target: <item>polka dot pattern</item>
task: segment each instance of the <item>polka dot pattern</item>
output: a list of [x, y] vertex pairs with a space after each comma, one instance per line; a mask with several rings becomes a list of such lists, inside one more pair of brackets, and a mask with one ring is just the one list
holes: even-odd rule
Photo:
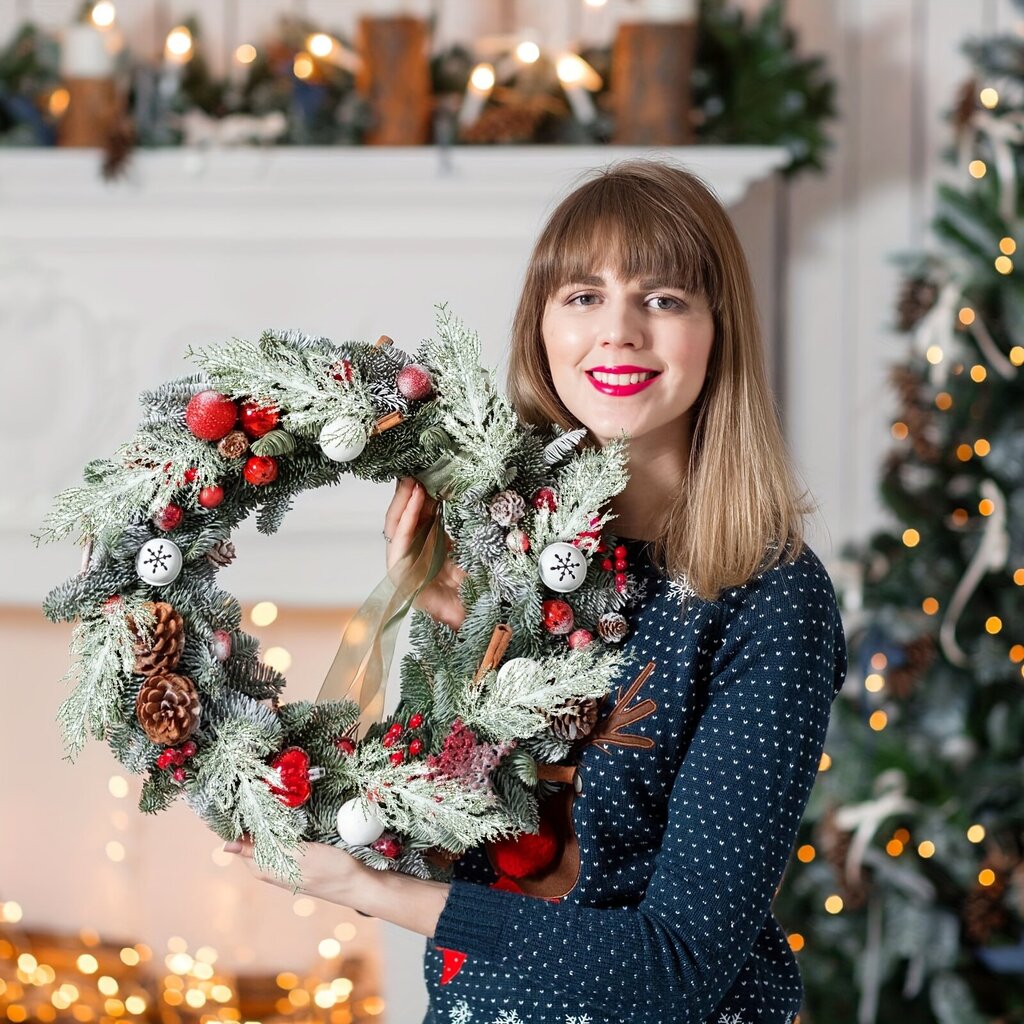
[[[582, 858], [579, 881], [559, 903], [488, 887], [496, 879], [483, 849], [472, 850], [459, 862], [434, 937], [425, 941], [424, 968], [430, 1003], [423, 1024], [607, 1024], [661, 1020], [692, 1024], [792, 1024], [804, 992], [795, 957], [771, 908], [817, 773], [831, 710], [847, 671], [846, 641], [833, 584], [817, 556], [807, 546], [793, 563], [774, 567], [707, 603], [658, 571], [644, 541], [626, 540], [630, 564], [647, 585], [645, 599], [632, 613], [633, 632], [624, 645], [635, 657], [612, 690], [622, 692], [650, 659], [657, 665], [630, 705], [653, 699], [657, 709], [629, 725], [628, 732], [653, 738], [653, 748], [587, 745], [578, 759], [582, 790], [571, 811]], [[443, 956], [438, 947], [466, 952], [466, 963], [446, 985], [439, 985]]]

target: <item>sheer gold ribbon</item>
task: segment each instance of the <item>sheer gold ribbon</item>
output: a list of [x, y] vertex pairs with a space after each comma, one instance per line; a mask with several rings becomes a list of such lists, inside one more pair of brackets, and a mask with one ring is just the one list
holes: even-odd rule
[[356, 724], [365, 728], [379, 721], [383, 715], [386, 685], [401, 623], [419, 592], [437, 575], [447, 555], [447, 540], [443, 524], [442, 503], [438, 500], [431, 518], [422, 523], [405, 555], [393, 566], [346, 625], [338, 650], [315, 701], [319, 704], [334, 700], [357, 700], [361, 715]]

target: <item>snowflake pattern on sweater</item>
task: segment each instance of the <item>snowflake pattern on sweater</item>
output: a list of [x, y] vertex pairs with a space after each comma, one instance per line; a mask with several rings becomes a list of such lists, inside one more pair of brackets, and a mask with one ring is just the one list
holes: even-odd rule
[[[684, 581], [670, 580], [652, 564], [647, 542], [627, 540], [629, 566], [646, 584], [644, 599], [631, 615], [633, 631], [622, 645], [636, 657], [612, 689], [624, 689], [649, 660], [656, 666], [635, 696], [656, 708], [627, 727], [643, 744], [583, 747], [576, 771], [582, 787], [572, 806], [572, 822], [579, 843], [580, 871], [576, 885], [558, 903], [491, 888], [496, 879], [484, 849], [471, 850], [459, 861], [434, 936], [424, 944], [424, 973], [430, 1001], [423, 1024], [644, 1024], [653, 1019], [692, 1024], [793, 1024], [804, 991], [795, 956], [771, 908], [820, 764], [832, 704], [847, 673], [847, 648], [836, 595], [828, 574], [811, 548], [709, 602], [687, 592]], [[467, 954], [461, 969], [441, 986], [442, 948]]]

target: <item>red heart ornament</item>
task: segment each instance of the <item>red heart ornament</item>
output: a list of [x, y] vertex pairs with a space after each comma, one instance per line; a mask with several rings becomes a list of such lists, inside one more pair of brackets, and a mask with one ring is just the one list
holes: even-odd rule
[[285, 805], [292, 808], [301, 806], [308, 800], [311, 794], [310, 761], [308, 753], [297, 747], [290, 747], [276, 755], [271, 762], [271, 767], [277, 771], [280, 785], [270, 784], [271, 791]]

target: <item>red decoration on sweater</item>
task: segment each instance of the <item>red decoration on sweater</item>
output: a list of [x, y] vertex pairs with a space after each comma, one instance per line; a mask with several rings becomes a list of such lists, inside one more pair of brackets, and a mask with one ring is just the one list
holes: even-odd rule
[[466, 953], [437, 946], [438, 950], [443, 954], [443, 966], [439, 984], [443, 985], [448, 983], [458, 974], [466, 960]]
[[542, 817], [539, 822], [539, 834], [523, 833], [513, 838], [494, 841], [488, 844], [496, 870], [513, 879], [528, 877], [548, 867], [553, 863], [559, 852], [559, 844], [558, 839], [550, 823]]

